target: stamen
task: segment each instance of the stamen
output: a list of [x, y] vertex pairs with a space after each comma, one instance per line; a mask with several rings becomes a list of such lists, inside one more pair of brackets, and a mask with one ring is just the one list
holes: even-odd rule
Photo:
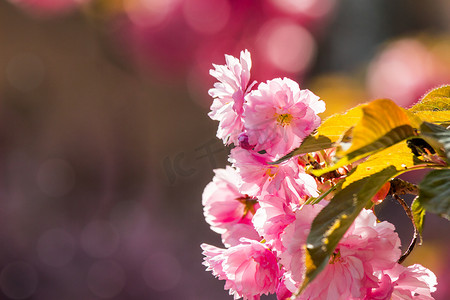
[[252, 213], [253, 215], [256, 213], [256, 209], [254, 207], [257, 202], [258, 202], [256, 198], [253, 198], [247, 195], [245, 195], [243, 196], [235, 199], [237, 200], [243, 204], [244, 204], [245, 207], [244, 208], [243, 219], [249, 212]]
[[341, 255], [339, 250], [338, 249], [336, 253], [336, 251], [331, 255], [329, 260], [329, 264], [333, 264], [339, 261], [340, 261]]
[[284, 126], [289, 125], [293, 118], [294, 117], [290, 114], [286, 114], [288, 113], [284, 114], [280, 114], [277, 118], [277, 120], [278, 124], [284, 127]]

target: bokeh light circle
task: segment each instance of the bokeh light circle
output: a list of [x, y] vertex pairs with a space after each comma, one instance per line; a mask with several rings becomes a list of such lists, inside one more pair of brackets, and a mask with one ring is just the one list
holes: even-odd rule
[[209, 34], [213, 34], [218, 32], [224, 28], [229, 19], [231, 7], [227, 0], [192, 0], [188, 1], [184, 1], [183, 8], [184, 17], [189, 26], [194, 30], [200, 33]]
[[418, 41], [413, 39], [403, 39], [394, 42], [382, 51], [371, 63], [368, 69], [367, 82], [370, 96], [374, 98], [381, 98], [381, 97], [393, 99], [398, 104], [407, 107], [417, 100], [429, 87], [430, 83], [433, 79], [434, 70], [433, 69], [433, 58], [425, 46]]
[[332, 11], [336, 4], [336, 0], [282, 0], [271, 0], [271, 3], [281, 11], [290, 14], [298, 14], [305, 15], [312, 18], [323, 18]]
[[292, 21], [276, 19], [266, 23], [258, 34], [258, 42], [259, 50], [274, 66], [283, 71], [294, 73], [302, 73], [307, 70], [315, 56], [316, 50], [316, 44], [313, 37], [306, 29]]

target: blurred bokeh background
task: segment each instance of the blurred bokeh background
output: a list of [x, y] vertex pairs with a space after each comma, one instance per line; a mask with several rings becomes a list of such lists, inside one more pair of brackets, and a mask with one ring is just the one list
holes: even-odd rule
[[[390, 98], [407, 108], [429, 89], [450, 81], [450, 1], [446, 0], [174, 0], [0, 0], [0, 299], [82, 300], [99, 299], [184, 299], [189, 300], [230, 299], [221, 282], [203, 269], [200, 243], [205, 242], [219, 246], [220, 238], [209, 229], [202, 215], [201, 196], [204, 186], [211, 180], [214, 168], [226, 166], [228, 151], [214, 135], [218, 124], [207, 117], [211, 100], [207, 94], [214, 81], [208, 74], [211, 63], [224, 64], [224, 53], [238, 56], [241, 49], [249, 49], [253, 59], [252, 78], [260, 82], [277, 77], [290, 77], [320, 96], [328, 104], [325, 116], [379, 97]], [[450, 299], [448, 269], [449, 223], [435, 216], [428, 216], [424, 236], [424, 245], [417, 248], [406, 264], [421, 263], [438, 274], [439, 288], [435, 299]], [[406, 248], [412, 236], [411, 225], [399, 205], [388, 199], [379, 210], [380, 218], [394, 222]], [[405, 176], [417, 183], [423, 172]]]

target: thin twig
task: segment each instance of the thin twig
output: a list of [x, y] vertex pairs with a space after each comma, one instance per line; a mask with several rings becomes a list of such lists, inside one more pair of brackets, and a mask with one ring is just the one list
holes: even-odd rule
[[401, 257], [399, 258], [398, 263], [402, 263], [409, 255], [412, 251], [413, 250], [417, 240], [418, 232], [417, 226], [416, 226], [412, 212], [410, 208], [405, 201], [396, 194], [393, 194], [393, 196], [401, 205], [405, 211], [407, 215], [411, 221], [414, 228], [414, 233], [413, 238], [407, 250], [403, 253]]

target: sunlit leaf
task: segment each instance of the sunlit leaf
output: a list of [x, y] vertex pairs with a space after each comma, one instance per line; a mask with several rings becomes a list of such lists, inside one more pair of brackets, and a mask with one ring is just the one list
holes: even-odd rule
[[418, 199], [417, 197], [412, 203], [411, 205], [411, 209], [413, 216], [414, 222], [418, 232], [419, 236], [420, 244], [422, 243], [422, 235], [424, 224], [425, 216], [425, 212], [426, 212], [424, 208]]
[[380, 99], [362, 106], [363, 115], [360, 120], [352, 130], [349, 135], [350, 142], [345, 141], [340, 143], [336, 156], [342, 158], [335, 164], [327, 168], [313, 171], [314, 175], [318, 176], [344, 166], [394, 145], [399, 142], [416, 135], [415, 130], [411, 124], [411, 120], [407, 112], [388, 99]]
[[435, 89], [431, 91], [422, 98], [419, 102], [409, 109], [410, 112], [431, 111], [450, 111], [450, 85], [446, 85]]
[[333, 147], [335, 142], [339, 140], [344, 132], [356, 124], [360, 119], [362, 115], [361, 104], [343, 114], [337, 114], [332, 116], [325, 120], [313, 134], [305, 138], [300, 147], [289, 153], [274, 163], [277, 164], [299, 154], [314, 152]]
[[450, 125], [450, 110], [448, 111], [419, 111], [412, 113], [416, 116], [423, 120], [425, 120], [429, 122], [434, 123], [441, 125], [446, 126], [446, 127]]
[[337, 156], [347, 156], [350, 160], [356, 157], [381, 149], [385, 148], [415, 134], [409, 118], [405, 111], [396, 105], [393, 101], [386, 99], [378, 99], [362, 107], [363, 115], [360, 121], [353, 130], [351, 145], [349, 149], [345, 151], [338, 151]]
[[350, 184], [373, 174], [377, 173], [390, 166], [393, 166], [397, 172], [397, 175], [410, 170], [420, 168], [421, 165], [424, 168], [435, 165], [422, 160], [415, 156], [411, 150], [407, 145], [406, 141], [403, 141], [372, 155], [366, 160], [358, 165], [349, 176], [344, 179], [343, 188], [347, 187]]
[[312, 223], [312, 227], [307, 240], [305, 265], [306, 269], [305, 279], [300, 290], [303, 290], [327, 265], [330, 257], [338, 243], [342, 237], [365, 206], [370, 203], [372, 198], [385, 183], [398, 172], [392, 165], [377, 173], [353, 183], [336, 193], [336, 194], [330, 202], [316, 217]]
[[450, 125], [450, 86], [447, 85], [433, 90], [427, 94], [416, 104], [407, 111], [412, 113], [423, 120], [429, 122], [447, 126]]
[[[345, 157], [340, 166], [346, 165], [349, 161], [354, 161], [357, 156], [363, 156], [372, 151], [376, 151], [380, 147], [385, 148], [385, 143], [390, 143], [405, 135], [409, 136], [414, 128], [420, 127], [422, 120], [448, 126], [450, 123], [450, 86], [447, 85], [433, 90], [422, 98], [421, 101], [412, 107], [407, 111], [399, 107], [393, 102], [387, 99], [382, 99], [376, 100], [368, 104], [358, 106], [343, 114], [334, 115], [323, 122], [316, 132], [305, 139], [300, 147], [294, 150], [274, 163], [276, 164], [286, 160], [296, 155], [317, 151], [335, 146], [336, 142], [341, 141], [341, 151], [338, 151], [338, 157]], [[352, 132], [349, 143], [342, 142], [343, 134]], [[353, 133], [352, 129], [356, 126], [357, 130]], [[349, 149], [344, 149], [348, 145]]]
[[446, 219], [450, 219], [450, 169], [443, 169], [439, 170], [434, 170], [429, 173], [419, 185], [420, 192], [418, 200], [423, 207], [429, 212], [437, 214], [442, 216], [446, 218]]
[[314, 136], [316, 137], [325, 136], [330, 139], [331, 142], [334, 143], [340, 139], [342, 135], [345, 131], [353, 126], [358, 123], [362, 116], [362, 111], [361, 109], [363, 105], [359, 105], [349, 110], [343, 114], [339, 114], [332, 116], [325, 120], [317, 130], [317, 132]]

